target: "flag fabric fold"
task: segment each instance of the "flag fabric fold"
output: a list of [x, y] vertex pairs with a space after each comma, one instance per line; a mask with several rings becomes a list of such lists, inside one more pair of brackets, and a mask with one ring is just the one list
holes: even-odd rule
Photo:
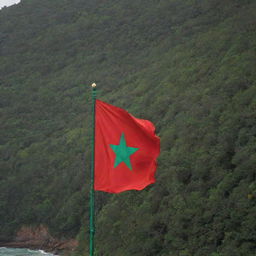
[[96, 99], [95, 133], [95, 174], [94, 189], [111, 193], [119, 193], [128, 190], [141, 190], [150, 184], [155, 183], [155, 175], [157, 164], [156, 160], [160, 152], [160, 140], [155, 133], [155, 127], [150, 121], [136, 118], [134, 117], [125, 110]]

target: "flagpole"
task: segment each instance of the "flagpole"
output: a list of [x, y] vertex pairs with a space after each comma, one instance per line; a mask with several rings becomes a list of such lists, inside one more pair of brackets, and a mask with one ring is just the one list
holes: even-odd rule
[[90, 194], [90, 256], [94, 256], [94, 242], [95, 226], [94, 221], [95, 213], [95, 209], [94, 190], [94, 178], [95, 158], [95, 105], [97, 93], [96, 92], [96, 85], [94, 82], [92, 85], [92, 144], [91, 163], [91, 175]]

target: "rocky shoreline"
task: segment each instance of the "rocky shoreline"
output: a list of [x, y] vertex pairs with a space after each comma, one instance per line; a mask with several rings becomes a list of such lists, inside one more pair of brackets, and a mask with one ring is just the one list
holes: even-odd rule
[[13, 241], [6, 242], [4, 241], [0, 241], [0, 247], [21, 248], [26, 248], [39, 250], [43, 250], [50, 253], [60, 255], [68, 255], [77, 248], [78, 242], [74, 239], [59, 239], [55, 238], [50, 235], [47, 227], [40, 225], [41, 226], [33, 227], [23, 226], [17, 233]]

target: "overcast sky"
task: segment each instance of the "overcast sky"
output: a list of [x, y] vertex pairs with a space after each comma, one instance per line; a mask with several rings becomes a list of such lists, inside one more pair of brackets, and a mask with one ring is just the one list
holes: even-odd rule
[[14, 4], [20, 2], [20, 0], [0, 0], [0, 9], [5, 6], [9, 6]]

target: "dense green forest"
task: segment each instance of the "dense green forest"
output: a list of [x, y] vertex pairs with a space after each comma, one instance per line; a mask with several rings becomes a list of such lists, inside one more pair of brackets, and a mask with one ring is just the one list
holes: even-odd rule
[[157, 133], [161, 139], [161, 153], [158, 161], [157, 182], [142, 191], [130, 191], [114, 195], [96, 191], [96, 256], [256, 256], [256, 62], [256, 0], [108, 0], [21, 0], [20, 4], [0, 10], [0, 109], [1, 113], [0, 162], [0, 241], [10, 240], [21, 225], [47, 225], [54, 236], [79, 239], [80, 243], [76, 255], [88, 255], [88, 226], [91, 113], [90, 83], [97, 82], [99, 98], [111, 104], [124, 108], [137, 117], [150, 120], [157, 126]]

